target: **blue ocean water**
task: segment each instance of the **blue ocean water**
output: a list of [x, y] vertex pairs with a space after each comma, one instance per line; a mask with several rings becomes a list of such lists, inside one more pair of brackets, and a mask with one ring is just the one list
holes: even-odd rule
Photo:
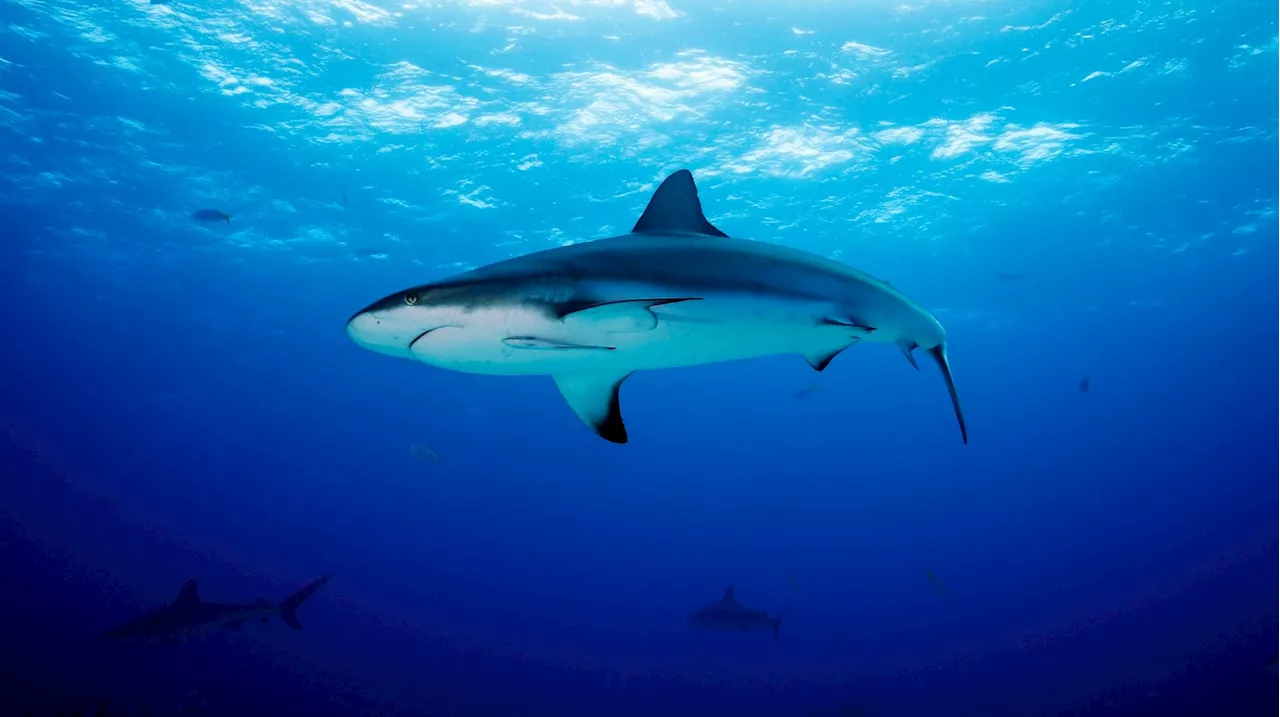
[[[4, 0], [0, 11], [0, 423], [0, 714], [70, 714], [81, 705], [113, 715], [786, 716], [1275, 715], [1278, 522], [1276, 507], [1277, 9], [1268, 3], [947, 1], [393, 0]], [[634, 374], [620, 392], [631, 442], [605, 443], [578, 422], [549, 379], [455, 373], [361, 350], [343, 332], [350, 314], [389, 293], [513, 256], [629, 231], [663, 176], [691, 169], [709, 219], [727, 233], [826, 255], [888, 281], [941, 320], [970, 429], [963, 445], [935, 366], [913, 370], [892, 345], [854, 346], [819, 374], [794, 355]], [[299, 610], [301, 633], [274, 621], [179, 644], [120, 645], [97, 636], [173, 599], [193, 576], [207, 601], [278, 600], [323, 574], [333, 578]], [[744, 606], [785, 614], [777, 644], [767, 633], [698, 631], [687, 617], [732, 586]], [[229, 213], [228, 222], [194, 222], [202, 207]]]

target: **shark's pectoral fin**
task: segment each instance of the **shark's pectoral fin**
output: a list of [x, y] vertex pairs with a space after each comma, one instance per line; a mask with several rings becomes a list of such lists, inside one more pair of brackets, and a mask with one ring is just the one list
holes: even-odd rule
[[685, 169], [681, 169], [668, 176], [656, 190], [642, 215], [633, 228], [632, 233], [684, 233], [718, 237], [728, 237], [708, 221], [703, 213], [692, 173]]
[[658, 298], [636, 299], [612, 302], [562, 305], [556, 309], [563, 324], [572, 329], [583, 329], [613, 333], [625, 333], [650, 331], [657, 326], [658, 318], [652, 311], [652, 307], [681, 302], [699, 300], [699, 297], [681, 297], [677, 298]]
[[615, 374], [572, 374], [553, 376], [555, 382], [565, 400], [581, 421], [603, 438], [614, 443], [622, 444], [628, 442], [627, 434], [620, 411], [619, 392], [621, 384], [632, 372], [620, 376]]
[[839, 346], [835, 348], [812, 349], [803, 353], [804, 358], [815, 371], [823, 371], [837, 355], [846, 349], [858, 343], [861, 340], [856, 338], [850, 342]]
[[967, 444], [967, 430], [962, 408], [945, 349], [945, 345], [938, 345], [928, 350], [930, 355], [934, 358], [942, 373], [950, 396], [962, 436], [963, 442]]
[[503, 339], [502, 343], [510, 348], [541, 350], [592, 350], [613, 351], [616, 347], [609, 346], [588, 345], [529, 336], [516, 336]]

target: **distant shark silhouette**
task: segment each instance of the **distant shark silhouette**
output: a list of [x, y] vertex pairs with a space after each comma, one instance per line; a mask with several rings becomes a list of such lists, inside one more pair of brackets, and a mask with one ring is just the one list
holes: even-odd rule
[[770, 618], [766, 612], [746, 609], [736, 602], [733, 586], [728, 586], [722, 599], [698, 610], [690, 616], [691, 623], [698, 627], [716, 630], [738, 631], [771, 630], [776, 643], [779, 639], [780, 625], [784, 612]]
[[271, 615], [277, 615], [294, 630], [303, 629], [296, 616], [297, 608], [330, 579], [326, 575], [305, 586], [278, 604], [272, 604], [261, 598], [250, 604], [228, 604], [205, 602], [198, 597], [196, 579], [187, 580], [173, 603], [136, 618], [118, 628], [105, 633], [101, 638], [109, 640], [178, 642], [205, 635], [224, 629], [239, 630], [247, 621], [258, 620], [265, 624]]

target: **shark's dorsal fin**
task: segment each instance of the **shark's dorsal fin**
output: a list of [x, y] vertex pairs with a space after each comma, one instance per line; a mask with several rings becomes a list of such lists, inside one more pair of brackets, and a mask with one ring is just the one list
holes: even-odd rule
[[172, 604], [176, 607], [195, 604], [201, 602], [197, 590], [197, 582], [194, 578], [187, 581], [183, 586]]
[[735, 603], [735, 595], [734, 588], [731, 584], [726, 590], [722, 599], [722, 602], [729, 603]]
[[719, 237], [728, 237], [708, 221], [703, 214], [693, 177], [689, 170], [683, 169], [672, 174], [662, 182], [651, 198], [647, 207], [633, 228], [632, 233], [685, 233]]

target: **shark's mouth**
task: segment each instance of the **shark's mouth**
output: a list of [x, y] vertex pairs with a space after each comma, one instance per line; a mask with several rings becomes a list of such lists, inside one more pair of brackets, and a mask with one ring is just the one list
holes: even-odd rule
[[441, 326], [437, 326], [422, 332], [413, 339], [407, 346], [407, 350], [412, 351], [415, 344], [421, 339], [436, 330], [449, 327], [451, 325], [445, 325]]

